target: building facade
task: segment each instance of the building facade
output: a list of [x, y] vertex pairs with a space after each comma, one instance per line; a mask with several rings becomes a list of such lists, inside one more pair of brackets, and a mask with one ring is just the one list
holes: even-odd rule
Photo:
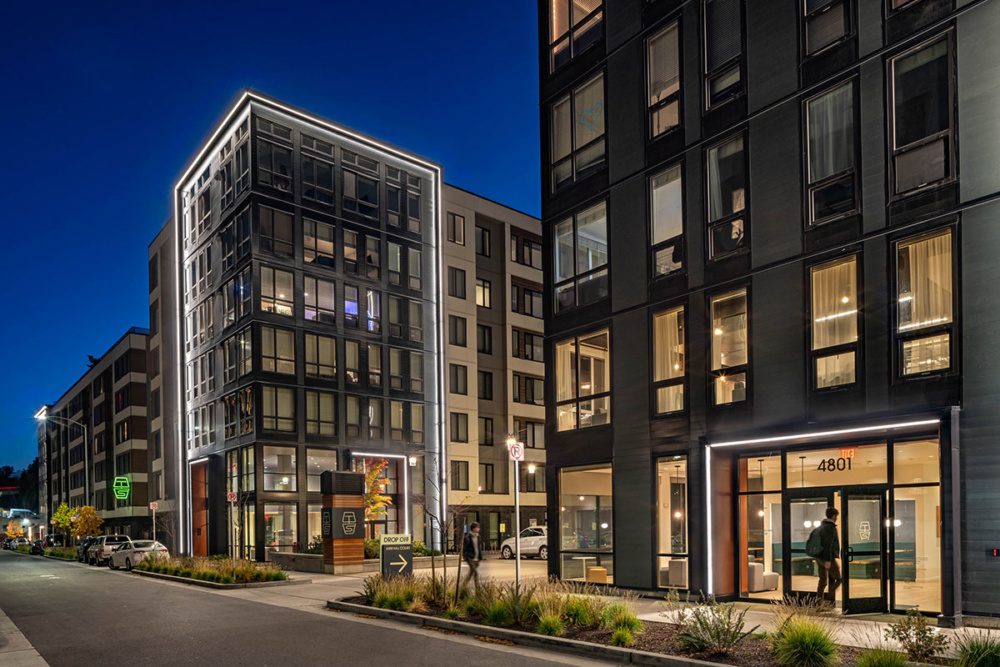
[[514, 468], [507, 451], [506, 440], [512, 435], [525, 444], [525, 462], [521, 467], [520, 496], [522, 531], [546, 525], [543, 383], [542, 254], [540, 223], [537, 219], [447, 184], [444, 189], [444, 231], [442, 241], [444, 260], [444, 316], [447, 399], [448, 502], [456, 521], [451, 543], [459, 539], [464, 526], [478, 521], [488, 549], [498, 550], [503, 540], [514, 535]]
[[184, 172], [175, 190], [176, 297], [172, 306], [182, 376], [172, 397], [180, 426], [183, 550], [196, 554], [231, 553], [264, 561], [271, 552], [317, 549], [320, 538], [320, 473], [326, 470], [369, 470], [379, 466], [392, 502], [387, 513], [366, 522], [366, 534], [409, 532], [425, 538], [425, 513], [441, 516], [443, 471], [440, 303], [440, 169], [436, 165], [249, 90], [230, 108]]
[[92, 362], [91, 368], [53, 404], [45, 406], [36, 414], [39, 424], [40, 469], [45, 475], [39, 499], [40, 515], [49, 518], [62, 502], [73, 508], [88, 505], [94, 507], [103, 519], [102, 532], [148, 538], [153, 531], [148, 511], [148, 443], [146, 354], [148, 329], [131, 328], [104, 355]]
[[778, 0], [542, 0], [539, 4], [540, 99], [545, 276], [548, 490], [552, 574], [643, 589], [681, 589], [752, 600], [816, 591], [817, 569], [803, 547], [827, 506], [839, 507], [845, 582], [836, 595], [845, 612], [920, 610], [957, 625], [964, 614], [1000, 614], [999, 560], [994, 557], [997, 454], [996, 365], [990, 322], [997, 320], [996, 263], [1000, 144], [993, 121], [1000, 64], [1000, 4], [991, 0], [837, 0], [801, 3]]
[[148, 447], [149, 472], [148, 487], [149, 500], [156, 503], [155, 517], [157, 538], [173, 552], [179, 551], [181, 535], [180, 507], [184, 464], [175, 402], [180, 380], [176, 321], [177, 277], [176, 247], [173, 220], [167, 222], [148, 248], [149, 334], [147, 341], [148, 419], [149, 430]]

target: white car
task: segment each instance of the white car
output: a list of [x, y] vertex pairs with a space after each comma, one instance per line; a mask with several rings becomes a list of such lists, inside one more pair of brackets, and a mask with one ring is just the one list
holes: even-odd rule
[[159, 557], [169, 557], [169, 551], [164, 545], [157, 541], [149, 540], [136, 540], [125, 544], [112, 552], [109, 561], [109, 566], [113, 569], [124, 568], [130, 571], [134, 565], [154, 554]]
[[[520, 548], [522, 557], [536, 556], [541, 559], [547, 559], [548, 544], [547, 527], [543, 526], [536, 526], [523, 529], [520, 535]], [[501, 557], [505, 559], [513, 559], [515, 554], [515, 538], [511, 537], [503, 541], [500, 549]]]

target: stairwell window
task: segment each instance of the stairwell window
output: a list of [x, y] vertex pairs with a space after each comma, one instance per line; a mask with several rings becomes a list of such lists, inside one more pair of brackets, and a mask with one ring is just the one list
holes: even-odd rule
[[556, 192], [593, 173], [605, 164], [605, 110], [603, 73], [577, 87], [573, 92], [558, 100], [552, 105], [551, 118], [552, 127], [551, 164], [552, 191]]
[[893, 189], [895, 194], [902, 195], [953, 178], [955, 174], [953, 60], [952, 33], [947, 33], [890, 60], [893, 106], [892, 120], [893, 154]]

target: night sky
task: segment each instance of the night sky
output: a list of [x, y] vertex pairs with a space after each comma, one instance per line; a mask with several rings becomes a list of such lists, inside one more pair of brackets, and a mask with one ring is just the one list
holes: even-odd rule
[[0, 322], [0, 348], [4, 354], [0, 384], [0, 465], [26, 466], [37, 452], [33, 414], [41, 404], [54, 401], [85, 372], [87, 355], [101, 356], [130, 325], [148, 326], [146, 247], [169, 216], [171, 186], [198, 145], [242, 89], [248, 86], [443, 164], [446, 181], [535, 215], [539, 212], [537, 20], [535, 0], [382, 2], [347, 0], [316, 2], [62, 2], [6, 2], [0, 37], [0, 125], [2, 129], [0, 278], [4, 287], [4, 315]]

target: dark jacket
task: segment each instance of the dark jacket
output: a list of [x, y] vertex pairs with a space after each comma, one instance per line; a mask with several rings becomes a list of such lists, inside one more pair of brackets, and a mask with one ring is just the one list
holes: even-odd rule
[[479, 552], [477, 557], [475, 546], [473, 543], [473, 534], [469, 532], [464, 536], [463, 547], [463, 557], [465, 561], [477, 561], [483, 559], [484, 543], [483, 535], [481, 533], [478, 537], [478, 548]]
[[814, 530], [819, 532], [822, 549], [821, 555], [817, 558], [822, 561], [830, 561], [840, 557], [840, 549], [839, 532], [835, 522], [827, 518], [822, 521], [819, 527]]

